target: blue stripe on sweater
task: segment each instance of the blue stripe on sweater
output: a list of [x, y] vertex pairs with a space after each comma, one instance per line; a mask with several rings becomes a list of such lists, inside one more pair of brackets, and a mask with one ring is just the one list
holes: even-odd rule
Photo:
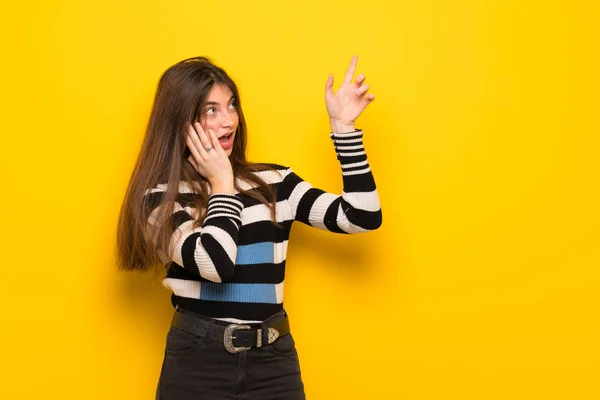
[[241, 265], [247, 265], [269, 263], [274, 263], [274, 242], [262, 242], [249, 245], [242, 245], [238, 246], [237, 251], [236, 264]]
[[276, 288], [276, 284], [249, 284], [223, 283], [201, 282], [200, 299], [202, 300], [228, 302], [259, 303], [266, 303], [277, 304]]

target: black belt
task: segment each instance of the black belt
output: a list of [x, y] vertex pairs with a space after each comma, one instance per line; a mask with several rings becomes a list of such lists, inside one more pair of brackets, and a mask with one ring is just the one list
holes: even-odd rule
[[265, 344], [272, 344], [276, 339], [289, 333], [290, 329], [289, 321], [285, 311], [280, 311], [259, 324], [242, 324], [230, 323], [205, 317], [183, 310], [176, 310], [172, 322], [172, 326], [183, 331], [222, 342], [227, 350], [232, 353], [248, 350], [252, 347], [261, 347]]

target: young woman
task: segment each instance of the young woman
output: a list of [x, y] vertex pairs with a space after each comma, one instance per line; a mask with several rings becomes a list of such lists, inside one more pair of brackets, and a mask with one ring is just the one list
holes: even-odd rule
[[[182, 61], [169, 68], [161, 77], [141, 151], [131, 178], [119, 218], [117, 245], [119, 266], [124, 270], [147, 269], [159, 264], [167, 267], [163, 285], [172, 291], [172, 301], [175, 311], [171, 327], [167, 335], [165, 354], [157, 390], [157, 399], [167, 400], [210, 399], [305, 399], [297, 353], [288, 318], [283, 306], [283, 288], [288, 239], [292, 223], [298, 221], [317, 228], [343, 234], [365, 232], [381, 226], [381, 211], [375, 184], [363, 146], [361, 130], [355, 129], [355, 120], [374, 98], [362, 74], [353, 79], [357, 58], [353, 57], [341, 87], [334, 94], [332, 74], [327, 79], [325, 94], [331, 129], [330, 137], [342, 169], [343, 191], [341, 197], [313, 187], [285, 165], [251, 163], [246, 160], [247, 131], [237, 86], [225, 72], [203, 56]], [[335, 323], [324, 331], [335, 333]]]

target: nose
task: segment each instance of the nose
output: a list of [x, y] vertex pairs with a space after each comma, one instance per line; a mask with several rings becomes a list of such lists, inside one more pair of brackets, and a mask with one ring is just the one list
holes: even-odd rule
[[221, 126], [225, 127], [229, 127], [233, 125], [233, 120], [230, 114], [228, 113], [221, 113], [221, 119], [220, 117]]

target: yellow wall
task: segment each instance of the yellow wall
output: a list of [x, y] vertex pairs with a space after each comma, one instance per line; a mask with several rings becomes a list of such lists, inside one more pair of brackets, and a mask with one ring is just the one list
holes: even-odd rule
[[113, 266], [113, 240], [118, 209], [141, 141], [158, 75], [172, 63], [194, 55], [210, 55], [230, 72], [240, 87], [251, 134], [250, 159], [286, 163], [319, 188], [341, 191], [340, 171], [329, 138], [322, 90], [329, 71], [339, 80], [354, 52], [377, 98], [359, 122], [381, 195], [385, 225], [373, 234], [345, 238], [297, 225], [292, 234], [286, 284], [286, 302], [298, 346], [309, 399], [600, 399], [600, 302], [599, 128], [598, 117], [598, 7], [591, 2], [469, 0], [292, 2], [258, 1], [80, 1], [14, 1], [0, 12], [2, 49], [1, 237], [3, 262], [1, 292], [2, 399], [149, 399], [153, 396], [171, 314], [167, 291], [148, 275], [118, 273]]

